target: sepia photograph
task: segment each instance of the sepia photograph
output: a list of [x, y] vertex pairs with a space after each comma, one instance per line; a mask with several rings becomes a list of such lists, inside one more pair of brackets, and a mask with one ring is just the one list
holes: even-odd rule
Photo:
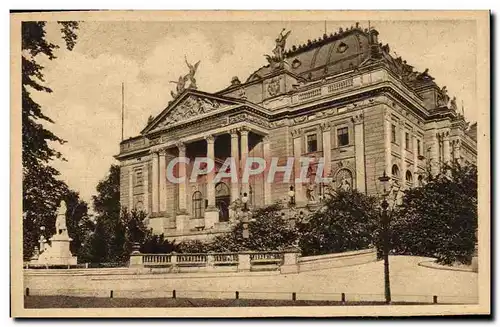
[[490, 13], [486, 11], [281, 11], [99, 11], [87, 12], [11, 13], [11, 316], [20, 317], [262, 317], [471, 315], [490, 313]]

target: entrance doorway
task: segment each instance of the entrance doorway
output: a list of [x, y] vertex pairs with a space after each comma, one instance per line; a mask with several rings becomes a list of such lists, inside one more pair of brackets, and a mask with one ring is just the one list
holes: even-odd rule
[[230, 190], [228, 186], [223, 182], [219, 182], [215, 187], [215, 193], [216, 197], [215, 200], [215, 204], [219, 212], [219, 221], [224, 222], [229, 221], [229, 216], [230, 194]]

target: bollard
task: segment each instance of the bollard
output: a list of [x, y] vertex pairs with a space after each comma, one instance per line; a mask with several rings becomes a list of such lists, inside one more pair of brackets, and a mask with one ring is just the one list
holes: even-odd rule
[[26, 296], [27, 296], [31, 295], [29, 293], [29, 288], [26, 288]]
[[111, 290], [110, 293], [110, 298], [113, 298], [113, 290]]
[[433, 297], [433, 304], [437, 304], [438, 302], [437, 296], [435, 294]]
[[176, 297], [176, 290], [173, 290], [172, 293], [172, 298], [175, 299]]
[[296, 294], [294, 291], [292, 294], [292, 301], [296, 301]]
[[346, 302], [346, 297], [345, 293], [341, 293], [341, 302], [344, 303]]
[[235, 298], [238, 299], [239, 299], [239, 291], [236, 291], [235, 294]]

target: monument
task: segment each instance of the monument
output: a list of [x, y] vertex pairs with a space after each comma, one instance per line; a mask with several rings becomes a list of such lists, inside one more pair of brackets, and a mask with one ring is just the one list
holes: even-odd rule
[[66, 224], [66, 212], [67, 208], [64, 199], [58, 208], [55, 226], [56, 230], [55, 234], [50, 239], [50, 246], [42, 235], [40, 239], [40, 248], [38, 257], [31, 261], [34, 263], [52, 265], [77, 265], [77, 257], [72, 255], [70, 248], [70, 243], [72, 240], [69, 236]]

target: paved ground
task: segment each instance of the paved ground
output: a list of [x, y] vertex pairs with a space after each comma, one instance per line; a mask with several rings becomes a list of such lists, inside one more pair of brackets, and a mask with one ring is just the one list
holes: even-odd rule
[[[355, 266], [320, 270], [288, 275], [270, 274], [235, 274], [222, 277], [203, 277], [195, 273], [178, 275], [174, 274], [128, 276], [105, 275], [101, 276], [56, 276], [52, 277], [42, 276], [25, 277], [25, 287], [29, 287], [31, 295], [46, 295], [57, 294], [85, 296], [109, 296], [112, 289], [114, 298], [152, 298], [171, 297], [174, 289], [178, 298], [235, 298], [235, 292], [238, 291], [240, 299], [277, 299], [290, 300], [294, 291], [298, 300], [318, 300], [339, 301], [343, 292], [347, 301], [382, 301], [384, 292], [383, 261]], [[431, 302], [433, 295], [437, 295], [439, 303], [477, 303], [477, 273], [433, 269], [419, 266], [418, 263], [430, 259], [418, 257], [396, 256], [390, 258], [391, 278], [391, 286], [393, 301], [423, 302]], [[55, 288], [61, 291], [55, 292]]]
[[[303, 306], [324, 306], [379, 305], [385, 305], [385, 302], [354, 302], [324, 301], [285, 300], [247, 299], [207, 299], [193, 298], [189, 299], [185, 298], [111, 298], [81, 297], [59, 296], [25, 296], [24, 300], [25, 308], [129, 308], [138, 307], [147, 308], [170, 307], [258, 307]], [[401, 303], [393, 302], [392, 305], [402, 305], [423, 304], [421, 303], [401, 302]]]

